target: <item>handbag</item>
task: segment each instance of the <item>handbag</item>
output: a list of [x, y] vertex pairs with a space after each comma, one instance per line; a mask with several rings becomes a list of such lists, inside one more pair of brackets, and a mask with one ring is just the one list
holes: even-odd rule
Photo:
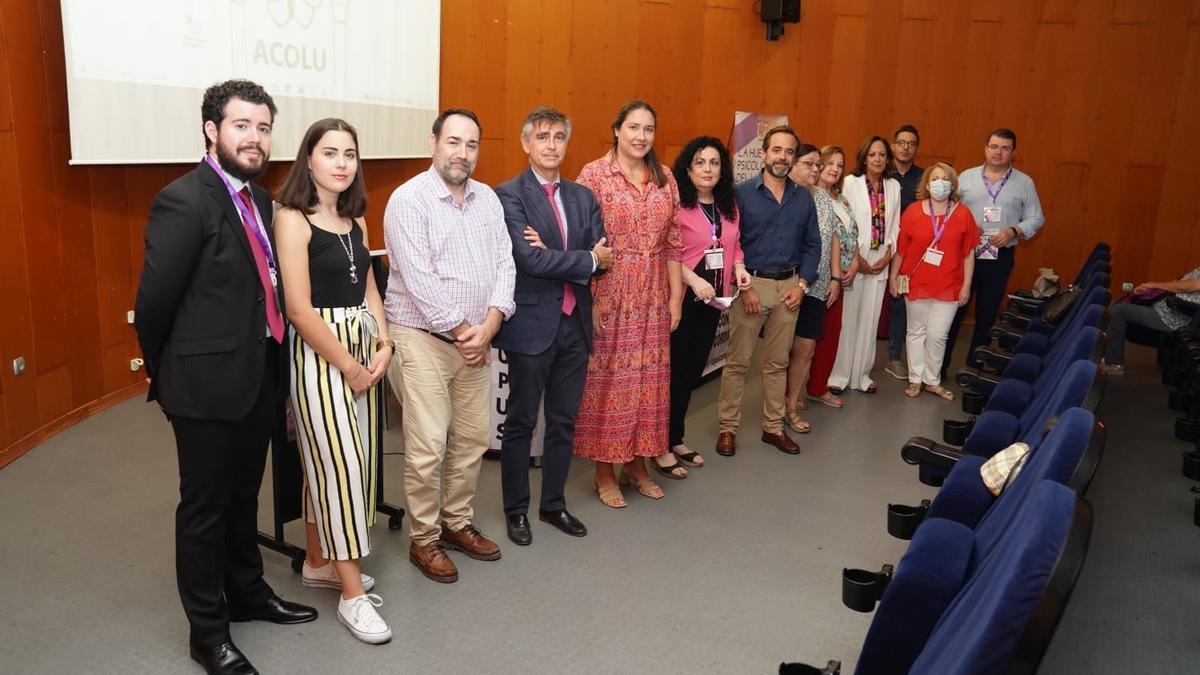
[[1081, 294], [1082, 289], [1071, 284], [1064, 292], [1047, 301], [1043, 314], [1043, 319], [1052, 325], [1056, 325], [1062, 321]]
[[1140, 292], [1134, 292], [1129, 296], [1129, 300], [1132, 304], [1144, 306], [1150, 306], [1170, 293], [1167, 291], [1156, 289], [1151, 289]]
[[980, 471], [981, 478], [988, 490], [993, 496], [998, 497], [1015, 479], [1023, 467], [1030, 453], [1030, 446], [1024, 443], [1017, 442], [996, 453], [981, 466]]

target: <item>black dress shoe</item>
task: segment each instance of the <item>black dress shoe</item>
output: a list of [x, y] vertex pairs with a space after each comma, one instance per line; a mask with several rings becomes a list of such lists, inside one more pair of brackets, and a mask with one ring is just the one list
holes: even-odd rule
[[530, 544], [532, 540], [532, 533], [529, 521], [526, 514], [515, 514], [507, 516], [507, 533], [508, 537], [515, 545], [526, 546]]
[[278, 624], [297, 624], [313, 621], [319, 616], [316, 609], [308, 606], [283, 600], [277, 596], [273, 596], [264, 603], [254, 607], [229, 607], [229, 616], [231, 621], [240, 622], [255, 620], [260, 620]]
[[587, 530], [583, 523], [576, 518], [564, 509], [556, 511], [545, 511], [539, 510], [539, 520], [551, 524], [563, 532], [571, 536], [582, 537], [587, 534]]
[[190, 654], [192, 659], [201, 664], [210, 675], [258, 675], [258, 672], [234, 644], [230, 640], [214, 647], [206, 647], [193, 644], [190, 645]]

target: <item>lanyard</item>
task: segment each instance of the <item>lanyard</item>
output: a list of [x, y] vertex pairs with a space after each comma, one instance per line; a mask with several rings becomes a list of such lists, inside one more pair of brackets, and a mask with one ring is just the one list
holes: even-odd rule
[[721, 217], [714, 202], [712, 206], [714, 212], [710, 214], [704, 203], [697, 202], [701, 211], [705, 216], [709, 224], [710, 231], [712, 238], [713, 246], [717, 245], [720, 235], [720, 231]]
[[235, 190], [218, 164], [213, 160], [211, 155], [206, 153], [205, 159], [221, 180], [227, 190], [229, 195], [240, 214], [245, 221], [254, 225], [252, 229], [265, 255], [271, 273], [272, 281], [275, 277], [276, 271], [274, 256], [261, 221], [258, 215], [256, 206], [253, 212], [248, 209], [244, 202]]
[[999, 182], [994, 190], [991, 184], [986, 177], [986, 170], [981, 170], [981, 178], [986, 191], [991, 198], [993, 204], [995, 204], [996, 200], [1008, 181], [1012, 172], [1011, 166], [1004, 176]]
[[928, 199], [929, 215], [934, 234], [934, 237], [930, 247], [932, 248], [937, 246], [943, 234], [948, 221], [949, 216], [953, 208], [953, 204], [947, 204], [947, 212], [940, 217], [934, 215], [933, 201]]

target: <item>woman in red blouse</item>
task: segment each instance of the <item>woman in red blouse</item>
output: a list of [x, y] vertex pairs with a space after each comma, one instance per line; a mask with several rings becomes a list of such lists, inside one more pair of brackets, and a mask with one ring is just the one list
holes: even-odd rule
[[660, 163], [653, 149], [657, 115], [647, 102], [634, 100], [621, 107], [614, 121], [612, 151], [583, 167], [578, 182], [593, 190], [600, 207], [609, 244], [613, 248], [614, 264], [592, 282], [594, 343], [576, 426], [574, 454], [597, 461], [594, 485], [604, 505], [617, 509], [625, 506], [613, 464], [624, 464], [619, 484], [633, 484], [642, 495], [656, 500], [664, 497], [661, 489], [649, 476], [643, 458], [667, 454], [670, 395], [670, 334], [681, 320], [683, 293], [681, 266], [683, 247], [675, 213], [679, 206], [679, 193], [670, 169]]
[[944, 355], [948, 331], [957, 309], [969, 300], [974, 264], [974, 248], [979, 239], [979, 228], [969, 209], [958, 206], [958, 175], [949, 164], [939, 162], [926, 170], [917, 189], [917, 199], [902, 215], [896, 255], [891, 269], [890, 288], [893, 298], [906, 293], [898, 277], [907, 277], [907, 346], [909, 383], [904, 393], [911, 398], [919, 396], [922, 388], [946, 400], [954, 400], [954, 394], [941, 385], [939, 375]]

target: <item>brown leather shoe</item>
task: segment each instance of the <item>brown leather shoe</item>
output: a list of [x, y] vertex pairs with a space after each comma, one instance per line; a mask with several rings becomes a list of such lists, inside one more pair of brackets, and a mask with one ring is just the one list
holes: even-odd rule
[[777, 434], [764, 431], [761, 438], [763, 442], [774, 446], [782, 452], [795, 455], [800, 453], [800, 447], [789, 437], [785, 431], [782, 430]]
[[445, 553], [440, 542], [434, 542], [428, 545], [420, 546], [414, 543], [410, 547], [410, 560], [429, 579], [442, 583], [452, 583], [458, 581], [458, 573], [455, 565]]
[[715, 451], [720, 455], [728, 457], [733, 456], [736, 452], [735, 433], [731, 432], [720, 432], [716, 444]]
[[444, 526], [442, 527], [440, 541], [446, 548], [463, 552], [469, 557], [477, 560], [490, 561], [498, 560], [502, 555], [498, 545], [493, 541], [484, 536], [481, 532], [472, 525], [468, 525], [454, 533]]

